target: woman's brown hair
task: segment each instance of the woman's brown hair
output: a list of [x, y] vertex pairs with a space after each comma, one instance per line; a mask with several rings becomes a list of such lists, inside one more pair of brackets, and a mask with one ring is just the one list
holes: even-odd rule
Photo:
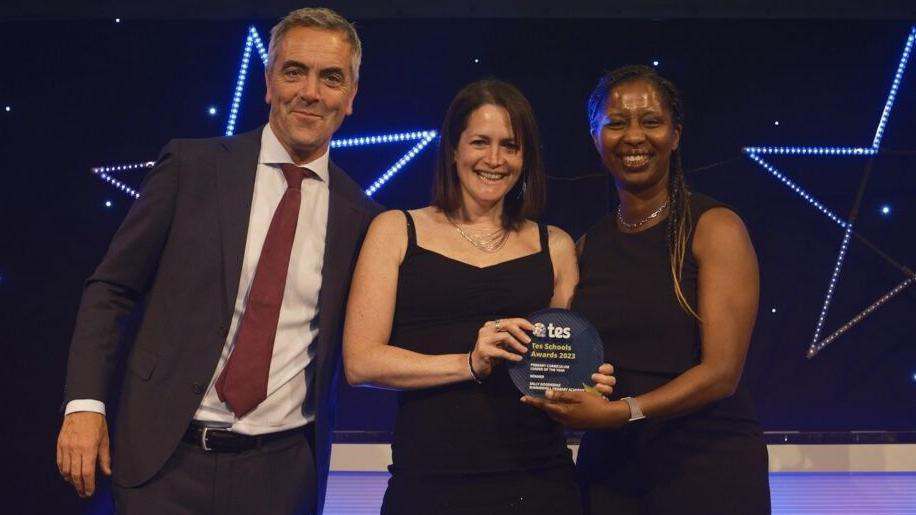
[[536, 219], [544, 207], [546, 196], [546, 183], [543, 168], [538, 127], [532, 107], [526, 98], [515, 86], [503, 81], [488, 79], [470, 83], [460, 90], [451, 102], [442, 125], [438, 146], [437, 157], [431, 204], [451, 216], [460, 209], [462, 201], [461, 188], [455, 164], [455, 153], [462, 133], [465, 129], [472, 112], [484, 105], [493, 105], [504, 108], [508, 113], [515, 140], [522, 152], [523, 161], [521, 174], [516, 184], [507, 194], [504, 200], [502, 220], [503, 229], [516, 231], [526, 219]]

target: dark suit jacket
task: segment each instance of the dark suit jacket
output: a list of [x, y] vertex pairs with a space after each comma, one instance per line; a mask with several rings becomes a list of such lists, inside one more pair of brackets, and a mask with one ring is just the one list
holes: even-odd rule
[[[84, 398], [107, 400], [123, 322], [137, 305], [146, 304], [130, 353], [118, 412], [113, 449], [113, 481], [124, 486], [136, 486], [154, 477], [175, 449], [199, 405], [215, 369], [228, 332], [240, 278], [261, 137], [261, 128], [238, 136], [196, 140], [173, 140], [164, 148], [156, 166], [145, 177], [139, 198], [132, 206], [99, 267], [86, 282], [69, 356], [65, 400]], [[318, 506], [322, 507], [329, 462], [337, 375], [339, 371], [342, 319], [353, 267], [368, 225], [379, 209], [346, 174], [332, 163], [330, 167], [328, 224], [319, 303], [319, 326], [314, 378], [308, 394], [316, 410], [314, 451], [317, 465]]]

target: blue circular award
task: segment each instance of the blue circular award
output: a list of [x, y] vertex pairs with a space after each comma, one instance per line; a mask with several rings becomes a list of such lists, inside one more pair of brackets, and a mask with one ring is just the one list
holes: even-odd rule
[[508, 370], [513, 383], [522, 393], [530, 396], [543, 397], [547, 389], [562, 390], [589, 390], [592, 386], [591, 375], [596, 372], [604, 358], [603, 345], [597, 329], [583, 317], [569, 310], [553, 308], [549, 308], [532, 313], [527, 319], [536, 327], [530, 335], [532, 340], [522, 360], [517, 362], [508, 362]]

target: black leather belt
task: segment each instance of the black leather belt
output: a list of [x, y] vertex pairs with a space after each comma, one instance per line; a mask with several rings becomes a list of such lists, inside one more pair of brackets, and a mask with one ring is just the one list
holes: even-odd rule
[[233, 432], [225, 428], [209, 427], [193, 421], [183, 437], [183, 441], [205, 451], [214, 452], [240, 452], [259, 448], [268, 443], [298, 434], [308, 436], [308, 431], [312, 428], [313, 423], [306, 426], [278, 432], [259, 435], [247, 435]]

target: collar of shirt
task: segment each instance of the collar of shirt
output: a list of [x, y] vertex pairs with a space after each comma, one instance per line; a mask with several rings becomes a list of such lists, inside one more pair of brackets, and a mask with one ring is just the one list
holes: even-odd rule
[[[279, 170], [278, 164], [289, 163], [294, 163], [286, 150], [279, 141], [268, 122], [262, 131], [261, 140], [261, 147], [258, 160], [259, 165], [270, 165], [275, 166]], [[317, 159], [299, 166], [307, 168], [316, 174], [325, 185], [329, 184], [329, 148]]]

